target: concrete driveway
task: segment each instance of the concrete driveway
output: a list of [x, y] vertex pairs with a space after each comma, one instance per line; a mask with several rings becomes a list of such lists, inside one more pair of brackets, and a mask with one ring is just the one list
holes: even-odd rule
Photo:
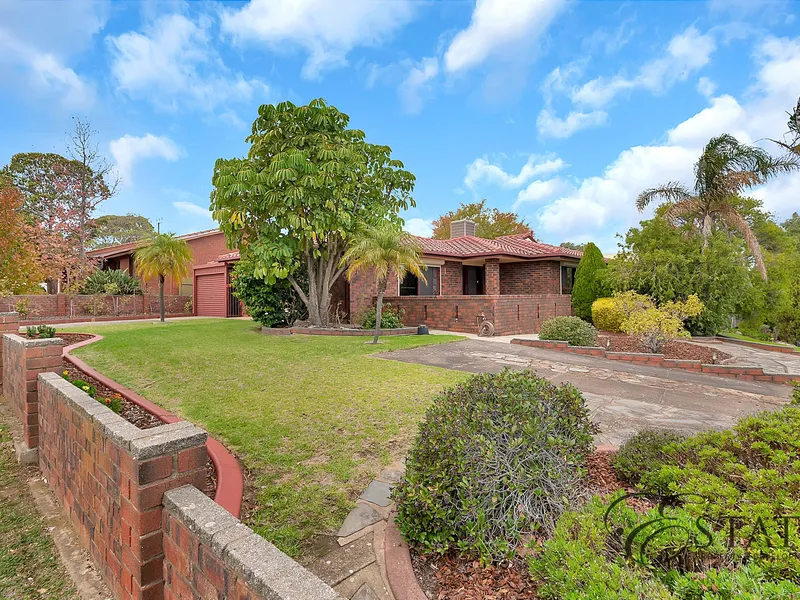
[[570, 382], [582, 391], [592, 414], [592, 419], [600, 425], [597, 443], [618, 446], [634, 433], [644, 428], [670, 428], [689, 433], [710, 429], [730, 428], [740, 417], [765, 410], [775, 410], [787, 403], [791, 395], [790, 386], [760, 382], [749, 382], [681, 371], [619, 363], [598, 358], [575, 355], [473, 339], [458, 342], [378, 354], [383, 359], [429, 365], [475, 373], [497, 372], [506, 367], [517, 369], [533, 369], [537, 374], [557, 383]]

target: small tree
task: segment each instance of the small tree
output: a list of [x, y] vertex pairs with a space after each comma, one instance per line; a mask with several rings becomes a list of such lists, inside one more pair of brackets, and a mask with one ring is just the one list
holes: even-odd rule
[[576, 316], [586, 320], [591, 320], [591, 308], [594, 301], [609, 294], [605, 281], [604, 274], [606, 266], [602, 253], [596, 245], [590, 242], [586, 246], [575, 275], [575, 280], [572, 292], [572, 303]]
[[21, 210], [23, 199], [22, 194], [4, 177], [0, 176], [0, 296], [29, 293], [36, 291], [42, 292], [39, 284], [45, 279], [45, 272], [40, 263], [36, 246], [34, 242], [35, 228], [26, 223]]
[[409, 235], [388, 224], [363, 230], [354, 240], [344, 255], [342, 263], [347, 266], [348, 278], [360, 271], [374, 270], [377, 286], [376, 323], [373, 344], [377, 344], [380, 332], [383, 297], [385, 293], [389, 274], [394, 271], [400, 279], [408, 271], [424, 280], [423, 270], [424, 266], [420, 259], [421, 255], [420, 249]]
[[186, 241], [178, 239], [173, 233], [160, 233], [151, 238], [148, 242], [137, 250], [135, 254], [136, 268], [142, 278], [158, 277], [159, 283], [159, 297], [160, 321], [165, 322], [164, 286], [166, 277], [170, 276], [177, 280], [189, 274], [193, 259], [191, 251]]

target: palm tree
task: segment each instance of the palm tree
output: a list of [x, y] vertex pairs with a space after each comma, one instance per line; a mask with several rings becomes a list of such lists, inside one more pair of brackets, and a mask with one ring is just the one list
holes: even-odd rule
[[664, 200], [670, 205], [663, 216], [673, 224], [679, 219], [697, 219], [700, 223], [704, 244], [706, 248], [715, 221], [720, 221], [742, 233], [763, 279], [767, 280], [767, 273], [759, 244], [749, 224], [736, 207], [737, 200], [745, 190], [764, 183], [770, 178], [780, 173], [789, 172], [799, 167], [797, 158], [790, 156], [775, 158], [762, 149], [739, 143], [732, 135], [725, 134], [710, 139], [694, 168], [695, 177], [694, 190], [678, 182], [670, 182], [664, 185], [644, 191], [637, 198], [636, 206], [641, 212], [653, 200], [659, 198]]
[[136, 251], [135, 256], [136, 269], [143, 279], [158, 277], [159, 287], [160, 322], [165, 322], [164, 287], [166, 277], [169, 276], [178, 281], [189, 274], [193, 260], [192, 252], [186, 241], [179, 239], [172, 233], [159, 233], [148, 240]]
[[360, 271], [374, 271], [377, 285], [376, 320], [375, 335], [372, 343], [377, 345], [380, 332], [383, 299], [387, 286], [389, 273], [393, 270], [401, 280], [407, 271], [412, 273], [424, 281], [424, 265], [421, 261], [421, 252], [419, 247], [410, 235], [387, 224], [383, 226], [364, 229], [352, 242], [342, 258], [342, 265], [348, 265], [347, 272], [348, 279]]

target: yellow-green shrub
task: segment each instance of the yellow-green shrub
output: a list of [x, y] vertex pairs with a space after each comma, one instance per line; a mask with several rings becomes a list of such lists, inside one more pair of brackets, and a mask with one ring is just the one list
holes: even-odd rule
[[[621, 327], [625, 333], [639, 338], [644, 345], [650, 352], [658, 353], [667, 341], [680, 337], [689, 337], [689, 333], [684, 328], [684, 320], [690, 317], [698, 316], [703, 310], [704, 306], [696, 295], [690, 295], [686, 301], [670, 301], [658, 308], [653, 305], [647, 306], [641, 303], [629, 312]], [[646, 295], [642, 298], [650, 299]]]
[[593, 325], [599, 330], [615, 332], [620, 332], [622, 324], [625, 318], [625, 315], [620, 308], [615, 298], [600, 298], [593, 302], [591, 309]]

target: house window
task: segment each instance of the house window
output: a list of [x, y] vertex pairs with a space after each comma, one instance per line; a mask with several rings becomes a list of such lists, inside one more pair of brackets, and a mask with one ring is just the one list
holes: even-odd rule
[[561, 294], [571, 294], [574, 285], [575, 275], [577, 268], [573, 266], [561, 266]]
[[399, 293], [400, 296], [435, 296], [439, 295], [440, 285], [440, 267], [428, 267], [424, 268], [423, 273], [425, 277], [424, 281], [420, 279], [414, 274], [407, 272], [400, 284]]
[[485, 268], [482, 266], [473, 266], [465, 265], [463, 268], [463, 295], [480, 295], [484, 294], [484, 286]]
[[181, 281], [179, 291], [179, 295], [186, 296], [193, 296], [193, 278], [185, 278]]

